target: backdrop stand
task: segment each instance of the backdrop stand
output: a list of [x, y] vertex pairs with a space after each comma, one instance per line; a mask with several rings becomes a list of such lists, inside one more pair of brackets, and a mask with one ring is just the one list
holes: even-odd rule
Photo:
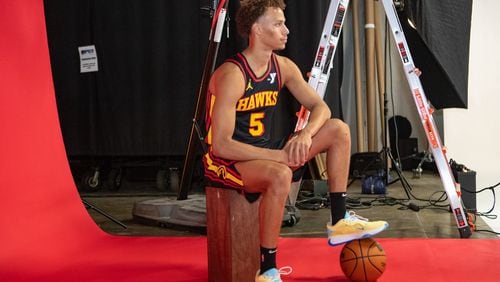
[[125, 229], [129, 228], [124, 224], [107, 213], [86, 201], [87, 200], [82, 199], [82, 201], [86, 208], [89, 209], [95, 210], [95, 211], [109, 219], [115, 223], [119, 225]]

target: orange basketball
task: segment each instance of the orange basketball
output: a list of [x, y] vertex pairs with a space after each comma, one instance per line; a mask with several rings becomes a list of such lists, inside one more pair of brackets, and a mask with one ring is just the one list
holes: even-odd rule
[[373, 238], [367, 238], [365, 239], [351, 241], [344, 245], [340, 255], [340, 265], [346, 277], [353, 281], [362, 281], [366, 282], [371, 281], [376, 281], [384, 272], [386, 265], [386, 259], [385, 252], [381, 246]]

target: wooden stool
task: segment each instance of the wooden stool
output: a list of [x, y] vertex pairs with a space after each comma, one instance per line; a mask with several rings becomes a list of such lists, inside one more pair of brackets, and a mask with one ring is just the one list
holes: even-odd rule
[[250, 203], [246, 199], [244, 195], [234, 190], [210, 187], [206, 187], [206, 204], [208, 259], [208, 273], [209, 281], [214, 282], [251, 282], [255, 281], [255, 276], [260, 266], [259, 214], [258, 209], [260, 200]]

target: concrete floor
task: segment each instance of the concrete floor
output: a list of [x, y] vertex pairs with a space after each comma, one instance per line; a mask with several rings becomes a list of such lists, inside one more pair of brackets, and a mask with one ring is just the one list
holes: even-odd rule
[[[362, 204], [349, 205], [357, 213], [372, 220], [385, 220], [390, 224], [390, 228], [377, 236], [388, 238], [460, 238], [454, 218], [447, 207], [430, 206], [430, 203], [437, 200], [443, 196], [444, 190], [439, 175], [431, 172], [424, 172], [420, 178], [413, 178], [412, 172], [405, 172], [406, 178], [411, 186], [411, 200], [407, 200], [406, 194], [399, 180], [387, 187], [387, 195], [383, 196], [361, 194], [361, 183], [358, 179], [348, 189], [348, 199], [361, 201]], [[165, 227], [155, 222], [144, 223], [133, 218], [132, 209], [135, 203], [140, 203], [152, 199], [169, 199], [176, 202], [175, 192], [160, 192], [155, 188], [155, 182], [128, 182], [124, 180], [118, 191], [109, 191], [104, 188], [96, 192], [80, 193], [83, 199], [126, 225], [126, 230], [93, 209], [88, 209], [89, 214], [103, 230], [109, 233], [119, 235], [144, 236], [204, 236], [198, 229], [194, 231], [189, 228], [174, 226]], [[301, 219], [296, 225], [289, 227], [283, 227], [281, 233], [282, 237], [326, 237], [325, 230], [325, 224], [329, 219], [329, 208], [321, 208], [317, 210], [301, 210]], [[497, 238], [497, 236], [489, 232], [479, 231], [472, 234], [471, 238]], [[477, 230], [491, 230], [479, 216], [475, 222]], [[416, 211], [406, 208], [409, 202], [426, 207]], [[200, 191], [194, 191], [189, 197], [197, 196], [203, 197]], [[447, 202], [442, 202], [438, 204], [446, 206]]]

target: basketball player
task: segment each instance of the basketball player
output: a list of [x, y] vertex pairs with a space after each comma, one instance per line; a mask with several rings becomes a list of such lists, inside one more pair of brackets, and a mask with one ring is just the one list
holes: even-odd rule
[[[327, 151], [327, 170], [331, 204], [331, 222], [327, 224], [328, 240], [330, 245], [336, 245], [364, 237], [372, 236], [386, 229], [388, 225], [385, 221], [371, 222], [356, 216], [353, 212], [346, 213], [346, 192], [350, 154], [350, 134], [348, 126], [340, 120], [331, 118], [331, 112], [326, 104], [306, 82], [297, 66], [289, 59], [273, 52], [285, 48], [289, 31], [285, 24], [284, 10], [285, 6], [283, 0], [247, 0], [241, 2], [241, 7], [237, 15], [238, 31], [249, 39], [249, 45], [244, 51], [225, 61], [214, 73], [209, 84], [206, 121], [208, 134], [206, 140], [209, 146], [209, 152], [204, 156], [205, 174], [214, 186], [235, 188], [244, 192], [250, 202], [256, 199], [255, 194], [261, 197], [259, 209], [260, 226], [261, 266], [255, 281], [281, 281], [279, 271], [276, 266], [276, 250], [282, 222], [285, 202], [290, 190], [293, 172], [319, 153]], [[286, 140], [284, 147], [270, 142], [273, 113], [279, 100], [280, 89], [286, 87], [298, 101], [311, 112], [309, 120], [306, 127]]]

